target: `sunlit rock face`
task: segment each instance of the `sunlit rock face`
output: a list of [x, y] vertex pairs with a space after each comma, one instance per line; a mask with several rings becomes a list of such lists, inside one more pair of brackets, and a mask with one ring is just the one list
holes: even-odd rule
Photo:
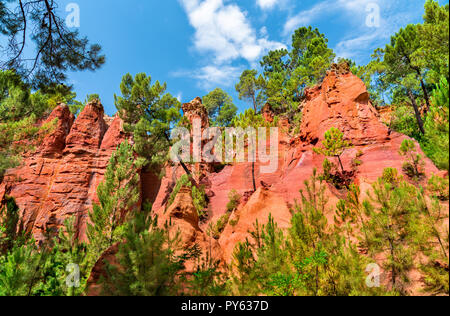
[[[289, 122], [280, 120], [278, 152], [278, 167], [275, 172], [267, 174], [260, 173], [260, 162], [256, 163], [255, 173], [258, 192], [253, 193], [251, 163], [238, 163], [227, 165], [222, 171], [205, 173], [203, 180], [209, 199], [209, 221], [199, 224], [204, 230], [210, 223], [214, 223], [225, 214], [228, 201], [228, 193], [232, 190], [236, 190], [242, 195], [247, 197], [235, 213], [233, 226], [227, 225], [219, 241], [225, 261], [230, 262], [235, 244], [249, 237], [248, 231], [256, 220], [263, 224], [267, 221], [268, 215], [272, 214], [281, 227], [287, 227], [291, 216], [289, 210], [300, 196], [299, 191], [304, 189], [304, 182], [312, 176], [315, 167], [321, 173], [324, 157], [313, 152], [313, 148], [323, 140], [325, 132], [332, 127], [340, 129], [346, 138], [353, 146], [345, 151], [342, 157], [344, 167], [348, 170], [353, 170], [352, 162], [357, 156], [361, 163], [355, 170], [353, 182], [361, 186], [362, 193], [368, 191], [373, 183], [381, 176], [385, 168], [392, 167], [401, 171], [405, 158], [398, 154], [400, 146], [406, 136], [392, 131], [381, 121], [379, 113], [371, 103], [367, 89], [363, 82], [346, 67], [334, 65], [321, 84], [306, 91], [306, 98], [299, 108], [304, 112], [299, 135], [287, 135]], [[154, 205], [154, 211], [162, 214], [166, 207], [167, 197], [176, 180], [184, 171], [178, 166], [168, 168]], [[332, 223], [334, 206], [338, 200], [344, 197], [342, 192], [328, 185], [329, 209], [327, 216]], [[196, 110], [186, 112], [189, 118], [196, 117], [201, 118], [200, 99], [196, 99], [183, 108]], [[439, 171], [429, 159], [425, 159], [425, 171], [428, 176]], [[266, 119], [271, 119], [270, 107], [266, 106], [264, 111]], [[417, 144], [418, 152], [423, 154]]]
[[[345, 151], [342, 157], [344, 168], [353, 171], [353, 182], [359, 185], [363, 194], [371, 189], [371, 184], [379, 178], [387, 167], [397, 168], [400, 172], [405, 159], [398, 154], [401, 143], [407, 136], [391, 131], [380, 117], [378, 112], [371, 103], [365, 84], [345, 67], [335, 65], [328, 73], [321, 84], [306, 91], [306, 97], [298, 109], [304, 113], [298, 135], [289, 134], [289, 121], [284, 118], [279, 119], [277, 151], [277, 169], [270, 173], [261, 173], [261, 162], [255, 163], [256, 192], [253, 192], [252, 163], [232, 163], [220, 168], [204, 162], [188, 165], [199, 186], [203, 186], [208, 198], [207, 220], [200, 221], [193, 203], [189, 188], [182, 188], [170, 206], [168, 200], [177, 180], [186, 171], [178, 164], [168, 162], [162, 180], [146, 169], [141, 172], [141, 200], [153, 202], [153, 210], [163, 222], [168, 221], [173, 223], [172, 232], [180, 231], [183, 245], [187, 248], [198, 244], [203, 252], [224, 263], [230, 263], [235, 245], [247, 239], [255, 221], [265, 225], [270, 214], [281, 228], [288, 228], [291, 217], [291, 210], [300, 196], [299, 191], [305, 188], [304, 182], [312, 176], [314, 168], [321, 173], [324, 157], [314, 153], [313, 148], [323, 140], [325, 132], [332, 127], [338, 128], [353, 146]], [[111, 118], [105, 117], [102, 105], [96, 101], [87, 104], [76, 120], [65, 105], [58, 106], [46, 121], [58, 119], [55, 130], [44, 139], [40, 147], [33, 153], [25, 154], [22, 166], [8, 171], [0, 188], [0, 202], [6, 195], [14, 197], [19, 207], [24, 230], [32, 233], [37, 241], [42, 241], [46, 231], [56, 231], [61, 228], [66, 218], [76, 216], [79, 237], [86, 241], [86, 225], [88, 221], [88, 213], [96, 199], [97, 187], [104, 177], [105, 170], [112, 153], [127, 137], [123, 130], [123, 123], [118, 116]], [[242, 197], [240, 203], [217, 241], [207, 234], [209, 224], [214, 223], [227, 212], [228, 194], [235, 189]], [[198, 118], [202, 133], [209, 125], [208, 114], [199, 97], [182, 106], [184, 114], [191, 123]], [[329, 200], [326, 216], [333, 223], [335, 204], [346, 194], [328, 184], [326, 192]], [[425, 171], [427, 178], [439, 171], [429, 159], [425, 159]], [[269, 106], [265, 106], [263, 113], [266, 120], [272, 122], [275, 118]], [[102, 269], [100, 264], [93, 270], [98, 276]], [[117, 245], [114, 251], [104, 254], [112, 258], [117, 250]], [[360, 162], [356, 168], [352, 163], [356, 156]], [[187, 264], [187, 269], [193, 269], [192, 265]], [[416, 142], [419, 153], [423, 154]]]
[[85, 240], [86, 222], [93, 203], [96, 199], [96, 188], [102, 180], [109, 160], [112, 153], [125, 138], [122, 128], [122, 121], [116, 116], [109, 125], [105, 122], [103, 106], [96, 100], [86, 105], [75, 121], [67, 106], [63, 105], [57, 106], [46, 121], [52, 121], [58, 119], [56, 129], [43, 140], [42, 144], [36, 151], [23, 161], [22, 166], [8, 171], [3, 182], [0, 187], [0, 195], [8, 195], [14, 197], [19, 208], [24, 230], [32, 233], [38, 242], [44, 239], [45, 232], [57, 231], [68, 217], [76, 217], [80, 238]]

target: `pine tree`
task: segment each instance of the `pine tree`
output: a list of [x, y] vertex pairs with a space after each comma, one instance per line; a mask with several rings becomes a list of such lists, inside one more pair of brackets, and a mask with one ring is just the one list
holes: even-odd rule
[[[134, 149], [139, 156], [147, 159], [146, 163], [146, 167], [150, 168], [156, 173], [162, 172], [162, 167], [168, 160], [169, 149], [173, 143], [170, 137], [171, 129], [179, 123], [181, 118], [180, 112], [181, 108], [180, 102], [170, 94], [166, 92], [167, 84], [160, 84], [158, 80], [152, 85], [152, 78], [143, 73], [139, 73], [134, 78], [129, 74], [125, 75], [122, 79], [120, 87], [122, 96], [115, 96], [115, 104], [119, 114], [125, 123], [124, 126], [126, 131], [132, 134], [135, 142]], [[191, 176], [191, 173], [184, 162], [180, 158], [180, 163], [187, 175]]]
[[421, 155], [417, 153], [416, 145], [413, 140], [405, 139], [402, 143], [399, 152], [400, 156], [404, 156], [408, 159], [403, 165], [403, 170], [406, 175], [411, 178], [417, 181], [421, 179], [424, 175], [423, 169], [424, 165], [423, 159]]
[[426, 198], [422, 190], [418, 191], [418, 205], [421, 210], [421, 215], [414, 226], [416, 234], [416, 240], [418, 248], [426, 255], [427, 259], [423, 262], [419, 266], [425, 276], [425, 291], [433, 295], [444, 294], [449, 295], [449, 274], [448, 270], [449, 264], [449, 231], [446, 222], [448, 223], [448, 215], [446, 215], [439, 200], [433, 199], [430, 201]]
[[251, 102], [255, 113], [259, 112], [264, 102], [263, 97], [263, 91], [265, 83], [262, 76], [257, 77], [258, 73], [256, 70], [246, 70], [241, 74], [239, 83], [235, 85], [236, 90], [239, 94], [239, 99]]
[[233, 255], [233, 271], [236, 271], [232, 281], [232, 292], [236, 295], [279, 295], [283, 296], [304, 295], [333, 295], [337, 296], [350, 295], [383, 295], [384, 288], [370, 289], [365, 286], [365, 268], [369, 261], [358, 253], [354, 244], [341, 234], [341, 230], [333, 230], [327, 222], [325, 215], [327, 202], [325, 187], [318, 177], [315, 171], [311, 179], [305, 182], [305, 191], [301, 193], [301, 202], [296, 204], [292, 212], [291, 226], [286, 234], [278, 228], [273, 218], [269, 217], [268, 225], [259, 225], [257, 221], [251, 234], [252, 239], [237, 245]]
[[105, 56], [101, 54], [101, 47], [97, 44], [90, 45], [87, 38], [80, 36], [78, 30], [71, 30], [67, 25], [64, 18], [58, 15], [58, 1], [40, 0], [33, 1], [21, 0], [15, 1], [8, 0], [0, 2], [0, 34], [4, 35], [8, 44], [3, 51], [0, 61], [0, 69], [16, 70], [23, 78], [32, 83], [34, 88], [54, 88], [67, 80], [68, 71], [98, 70], [105, 62]]
[[314, 85], [320, 82], [326, 74], [335, 57], [333, 50], [328, 47], [328, 41], [324, 35], [320, 33], [318, 29], [314, 29], [311, 27], [301, 27], [295, 31], [292, 37], [292, 41], [291, 50], [282, 49], [271, 51], [264, 57], [260, 63], [264, 73], [264, 93], [267, 101], [277, 113], [283, 113], [292, 119], [298, 111], [298, 105], [301, 101], [304, 95], [304, 91], [306, 87]]
[[426, 134], [422, 144], [424, 151], [431, 160], [441, 169], [448, 170], [450, 169], [449, 164], [449, 85], [447, 79], [442, 78], [440, 83], [433, 92], [432, 103], [425, 122], [425, 128]]
[[[237, 128], [241, 128], [245, 131], [248, 128], [252, 128], [256, 129], [262, 127], [270, 127], [270, 123], [266, 122], [263, 116], [252, 109], [249, 109], [235, 117], [232, 121], [231, 125]], [[252, 173], [253, 189], [256, 193], [257, 186], [256, 188], [255, 166], [255, 163], [253, 160], [252, 165]], [[256, 144], [254, 144], [254, 149], [256, 154]], [[249, 156], [252, 154], [249, 150]]]
[[220, 88], [216, 88], [207, 95], [203, 97], [203, 103], [207, 110], [209, 115], [210, 121], [213, 126], [224, 127], [230, 126], [231, 122], [235, 116], [237, 111], [237, 107], [233, 103], [232, 97]]
[[107, 263], [107, 277], [102, 280], [102, 294], [116, 296], [153, 296], [178, 295], [181, 287], [179, 282], [186, 261], [199, 255], [197, 246], [192, 249], [180, 249], [180, 234], [170, 235], [166, 224], [163, 228], [158, 227], [158, 219], [152, 214], [150, 205], [146, 205], [140, 212], [136, 212], [126, 229], [124, 235], [124, 243], [120, 244], [117, 256], [118, 266]]
[[31, 242], [26, 245], [14, 247], [6, 256], [0, 258], [0, 296], [32, 296], [36, 294], [35, 290], [38, 285], [42, 275], [42, 266], [46, 259], [46, 253], [38, 251], [34, 245]]
[[384, 253], [388, 256], [383, 265], [386, 271], [390, 271], [391, 285], [393, 291], [398, 291], [404, 294], [404, 288], [410, 281], [407, 275], [413, 266], [413, 261], [415, 252], [414, 241], [416, 234], [414, 227], [420, 213], [420, 209], [418, 207], [417, 192], [415, 187], [405, 182], [401, 183], [396, 187], [380, 178], [377, 182], [373, 184], [373, 194], [370, 194], [370, 200], [364, 202], [363, 204], [366, 215], [369, 220], [366, 222], [367, 228], [368, 243], [369, 253], [373, 255], [380, 253]]
[[447, 4], [440, 5], [438, 1], [431, 0], [427, 0], [424, 6], [425, 10], [424, 17], [424, 23], [418, 25], [418, 32], [420, 40], [420, 47], [413, 56], [414, 62], [422, 67], [427, 69], [427, 76], [431, 82], [436, 83], [444, 76], [448, 79], [449, 73], [448, 69], [449, 65], [449, 5]]
[[351, 146], [349, 142], [344, 139], [344, 135], [341, 131], [333, 127], [325, 133], [325, 138], [322, 144], [322, 148], [314, 148], [314, 152], [324, 155], [324, 156], [337, 158], [341, 169], [342, 174], [345, 174], [345, 170], [342, 163], [341, 156], [347, 148]]
[[87, 229], [87, 235], [89, 239], [89, 244], [90, 252], [94, 260], [107, 249], [116, 243], [122, 241], [124, 230], [124, 224], [128, 213], [134, 209], [139, 201], [139, 178], [138, 171], [142, 163], [134, 157], [132, 146], [126, 141], [118, 147], [116, 152], [112, 155], [105, 174], [105, 180], [97, 187], [98, 204], [94, 204], [92, 210], [89, 214], [90, 222]]
[[5, 197], [5, 201], [1, 201], [5, 206], [0, 211], [0, 255], [4, 254], [11, 250], [15, 244], [19, 244], [21, 242], [18, 240], [19, 236], [19, 209], [13, 198], [9, 197]]
[[[88, 259], [88, 245], [78, 239], [78, 233], [75, 218], [70, 218], [65, 221], [64, 227], [59, 233], [51, 250], [51, 257], [54, 264], [50, 265], [57, 282], [56, 286], [61, 293], [60, 295], [69, 296], [80, 296], [84, 294], [87, 280], [90, 274], [90, 267]], [[69, 273], [74, 273], [72, 279]], [[68, 279], [72, 284], [68, 284], [67, 279]]]

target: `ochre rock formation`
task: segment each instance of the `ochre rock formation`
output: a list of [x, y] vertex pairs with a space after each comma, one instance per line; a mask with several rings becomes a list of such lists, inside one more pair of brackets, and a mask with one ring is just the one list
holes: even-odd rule
[[101, 181], [112, 153], [125, 138], [122, 128], [122, 121], [116, 116], [109, 127], [105, 122], [103, 106], [98, 102], [94, 101], [86, 105], [75, 121], [67, 106], [63, 105], [56, 107], [49, 117], [48, 122], [58, 118], [57, 128], [44, 139], [40, 148], [33, 154], [24, 160], [22, 166], [8, 171], [3, 182], [0, 186], [0, 197], [5, 194], [14, 197], [20, 209], [21, 217], [25, 230], [32, 233], [38, 242], [43, 240], [45, 231], [57, 231], [68, 217], [76, 217], [80, 239], [85, 240], [85, 232], [88, 215], [96, 198], [96, 188]]
[[[213, 258], [217, 260], [222, 260], [222, 251], [217, 241], [206, 234], [199, 226], [199, 218], [191, 196], [191, 188], [187, 187], [182, 187], [175, 198], [173, 202], [166, 211], [160, 213], [160, 224], [167, 223], [171, 224], [169, 231], [172, 236], [174, 236], [178, 233], [180, 234], [181, 242], [181, 246], [185, 249], [198, 245], [203, 252], [203, 256], [208, 254]], [[189, 271], [195, 271], [195, 262], [186, 262], [186, 269]]]
[[[238, 221], [226, 227], [219, 240], [224, 260], [229, 263], [232, 258], [232, 251], [237, 243], [250, 237], [248, 231], [257, 219], [261, 224], [267, 222], [270, 213], [281, 227], [286, 227], [291, 219], [289, 210], [300, 197], [299, 191], [304, 189], [304, 182], [310, 179], [315, 168], [321, 173], [324, 157], [313, 152], [313, 148], [320, 145], [326, 131], [333, 127], [339, 128], [353, 146], [345, 151], [342, 157], [344, 167], [348, 170], [355, 168], [354, 182], [360, 186], [363, 194], [371, 188], [371, 184], [379, 178], [387, 167], [397, 168], [401, 172], [405, 158], [398, 154], [401, 143], [407, 136], [392, 131], [380, 120], [380, 116], [370, 101], [368, 92], [363, 82], [346, 68], [335, 67], [329, 71], [322, 84], [306, 91], [306, 100], [303, 104], [303, 118], [299, 135], [292, 137], [285, 134], [287, 123], [283, 121], [279, 130], [278, 159], [278, 170], [269, 174], [260, 174], [260, 163], [256, 163], [256, 181], [259, 189], [250, 198], [247, 204], [240, 207], [231, 218]], [[234, 189], [242, 195], [251, 194], [253, 189], [251, 171], [251, 163], [237, 163], [226, 166], [221, 172], [207, 174], [202, 182], [205, 186], [209, 197], [209, 221], [200, 225], [202, 229], [215, 222], [226, 212], [229, 192]], [[169, 169], [167, 175], [162, 181], [161, 187], [154, 206], [155, 210], [163, 209], [176, 179], [182, 174], [182, 169], [176, 166]], [[327, 219], [332, 223], [334, 206], [339, 199], [344, 198], [345, 193], [328, 184], [327, 191], [329, 198]], [[430, 160], [425, 158], [425, 172], [428, 177], [439, 171]], [[357, 156], [362, 164], [353, 168], [352, 162]], [[418, 152], [425, 156], [417, 143]]]
[[[202, 103], [202, 99], [198, 97], [188, 103], [183, 103], [182, 108], [185, 117], [190, 121], [192, 127], [191, 131], [191, 135], [194, 135], [194, 133], [199, 133], [200, 137], [202, 136], [205, 130], [210, 127], [209, 117], [208, 112], [206, 108]], [[212, 169], [212, 165], [208, 163], [204, 163], [203, 161], [198, 163], [194, 164], [190, 170], [193, 174], [194, 178], [197, 182], [201, 181]], [[198, 152], [201, 153], [201, 149], [208, 141], [203, 141], [198, 144], [197, 145], [194, 140], [191, 145], [191, 154], [193, 157], [196, 153], [195, 152], [194, 146], [198, 148], [199, 144], [201, 147]], [[196, 121], [200, 122], [200, 128], [197, 132], [195, 123]]]
[[382, 107], [379, 107], [378, 110], [379, 115], [380, 113], [380, 118], [382, 122], [388, 126], [390, 126], [391, 123], [393, 118], [394, 112], [394, 110], [392, 106], [386, 106]]
[[285, 229], [289, 227], [291, 215], [289, 208], [282, 197], [266, 188], [261, 187], [252, 195], [247, 203], [236, 211], [229, 220], [234, 222], [235, 224], [231, 225], [227, 225], [219, 241], [221, 247], [223, 252], [223, 256], [226, 260], [226, 263], [230, 264], [236, 243], [244, 241], [249, 237], [249, 231], [253, 231], [256, 219], [261, 226], [267, 224], [270, 215], [273, 217], [279, 228]]
[[325, 132], [331, 127], [336, 127], [344, 133], [347, 139], [351, 140], [353, 145], [366, 145], [372, 143], [381, 142], [388, 140], [389, 134], [388, 127], [380, 122], [378, 113], [374, 107], [370, 104], [369, 95], [363, 82], [351, 73], [342, 74], [340, 75], [334, 71], [330, 71], [321, 85], [306, 91], [306, 104], [304, 105], [300, 136], [303, 141], [309, 143], [316, 143], [324, 138]]
[[[142, 172], [141, 177], [141, 200], [153, 201], [153, 209], [162, 222], [172, 221], [171, 233], [180, 232], [183, 246], [188, 248], [198, 243], [204, 254], [211, 252], [212, 257], [225, 263], [231, 263], [233, 250], [237, 243], [245, 241], [256, 220], [261, 224], [265, 224], [271, 214], [280, 228], [289, 227], [292, 207], [315, 168], [321, 173], [324, 157], [314, 153], [313, 148], [320, 145], [326, 131], [333, 127], [338, 128], [353, 146], [345, 151], [341, 158], [345, 169], [354, 171], [353, 181], [360, 186], [362, 192], [366, 192], [388, 166], [401, 171], [405, 158], [399, 155], [400, 144], [407, 136], [391, 131], [380, 119], [380, 115], [371, 103], [364, 83], [350, 72], [347, 67], [333, 66], [321, 84], [306, 91], [306, 98], [300, 107], [304, 112], [299, 135], [288, 135], [289, 123], [286, 119], [280, 120], [277, 157], [278, 167], [274, 172], [266, 174], [260, 172], [261, 163], [257, 162], [255, 168], [257, 191], [253, 192], [252, 163], [236, 163], [227, 165], [221, 170], [203, 162], [191, 167], [198, 183], [204, 187], [209, 199], [207, 222], [200, 222], [188, 188], [182, 188], [171, 205], [166, 205], [177, 180], [185, 171], [178, 165], [168, 164], [164, 177], [160, 181], [154, 174]], [[103, 178], [109, 158], [118, 145], [126, 139], [120, 118], [105, 119], [102, 106], [94, 101], [86, 106], [75, 121], [67, 106], [59, 105], [47, 120], [58, 119], [56, 130], [44, 139], [42, 146], [33, 153], [24, 157], [23, 166], [8, 171], [0, 188], [0, 202], [5, 194], [15, 198], [20, 210], [25, 229], [33, 234], [38, 241], [43, 240], [45, 231], [59, 229], [66, 218], [73, 216], [77, 218], [79, 236], [84, 240], [89, 211], [96, 200], [96, 188]], [[235, 189], [243, 196], [240, 206], [233, 213], [219, 240], [212, 239], [206, 233], [208, 225], [217, 221], [226, 211], [228, 193]], [[183, 105], [184, 114], [191, 122], [196, 118], [200, 119], [202, 131], [209, 126], [207, 111], [199, 97]], [[332, 224], [335, 203], [346, 194], [328, 184], [327, 193], [329, 198], [327, 218]], [[439, 170], [426, 157], [424, 172], [428, 178]], [[117, 249], [112, 249], [101, 258], [111, 257]], [[97, 276], [101, 273], [102, 267], [97, 265], [94, 271]], [[270, 121], [272, 117], [267, 108], [265, 112], [266, 119]], [[352, 162], [357, 158], [361, 162], [356, 167]], [[416, 142], [419, 153], [425, 156]], [[191, 264], [186, 269], [194, 269]]]
[[209, 118], [208, 113], [206, 108], [202, 103], [202, 99], [198, 97], [188, 103], [184, 103], [182, 106], [182, 109], [185, 117], [192, 123], [195, 119], [199, 119], [201, 122], [202, 131], [205, 128], [209, 127]]

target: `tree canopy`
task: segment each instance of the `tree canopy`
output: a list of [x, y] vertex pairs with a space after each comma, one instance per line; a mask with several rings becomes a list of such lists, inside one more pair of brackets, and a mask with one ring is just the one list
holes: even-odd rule
[[[46, 89], [53, 88], [67, 81], [67, 71], [98, 70], [105, 62], [105, 56], [101, 54], [101, 46], [97, 44], [91, 44], [87, 38], [81, 36], [77, 30], [71, 29], [66, 25], [65, 20], [58, 15], [58, 2], [53, 0], [23, 1], [5, 0], [0, 3], [0, 34], [6, 38], [7, 44], [3, 50], [0, 65], [1, 70], [13, 70], [20, 75], [35, 88]], [[34, 55], [28, 55], [26, 47], [31, 44], [34, 49]]]
[[230, 125], [232, 120], [235, 116], [237, 112], [237, 108], [234, 104], [231, 96], [220, 88], [216, 88], [207, 95], [203, 97], [203, 104], [207, 109], [211, 123], [216, 126], [225, 127]]
[[157, 80], [152, 86], [152, 78], [143, 73], [139, 73], [134, 78], [129, 74], [125, 75], [122, 80], [120, 87], [122, 95], [120, 96], [115, 95], [115, 103], [120, 116], [124, 121], [126, 131], [132, 133], [135, 142], [134, 149], [138, 155], [146, 159], [148, 167], [159, 168], [167, 161], [168, 157], [169, 148], [171, 144], [170, 138], [170, 130], [181, 120], [181, 105], [179, 101], [169, 93], [166, 92], [167, 87], [165, 83], [161, 84]]

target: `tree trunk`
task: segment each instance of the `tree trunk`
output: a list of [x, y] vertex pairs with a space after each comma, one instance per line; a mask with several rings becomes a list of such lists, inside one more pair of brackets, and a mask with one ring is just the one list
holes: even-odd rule
[[430, 98], [426, 89], [426, 88], [425, 84], [422, 78], [421, 81], [421, 85], [424, 95], [424, 96], [426, 103], [427, 106], [424, 112], [425, 115], [428, 112], [431, 107], [430, 100]]
[[256, 186], [255, 171], [255, 162], [253, 162], [252, 165], [252, 173], [253, 185], [253, 189], [255, 193], [256, 191]]
[[390, 239], [389, 241], [390, 247], [390, 251], [393, 263], [391, 270], [392, 275], [391, 277], [392, 281], [393, 289], [394, 290], [396, 286], [396, 277], [395, 260], [395, 255], [394, 250], [393, 243]]
[[257, 113], [257, 105], [255, 95], [253, 94], [252, 96], [254, 109], [255, 113], [256, 115]]
[[427, 91], [425, 85], [420, 68], [416, 66], [413, 66], [412, 63], [411, 58], [407, 55], [405, 53], [405, 56], [411, 68], [416, 71], [417, 74], [420, 81], [422, 90], [423, 90], [424, 96], [427, 106], [427, 112], [430, 108], [430, 99]]
[[417, 122], [419, 126], [419, 128], [422, 134], [425, 135], [424, 125], [419, 109], [417, 105], [416, 100], [411, 90], [408, 89], [408, 95], [410, 99], [415, 112]]
[[[181, 157], [177, 154], [177, 157], [186, 174], [191, 178], [191, 173], [189, 169], [187, 168], [186, 164], [182, 161]], [[168, 135], [164, 132], [164, 135], [167, 141], [169, 146], [170, 146], [170, 139]]]
[[342, 174], [343, 176], [345, 172], [344, 166], [343, 168], [343, 164], [340, 158], [340, 156], [335, 156], [337, 157], [341, 168]]

